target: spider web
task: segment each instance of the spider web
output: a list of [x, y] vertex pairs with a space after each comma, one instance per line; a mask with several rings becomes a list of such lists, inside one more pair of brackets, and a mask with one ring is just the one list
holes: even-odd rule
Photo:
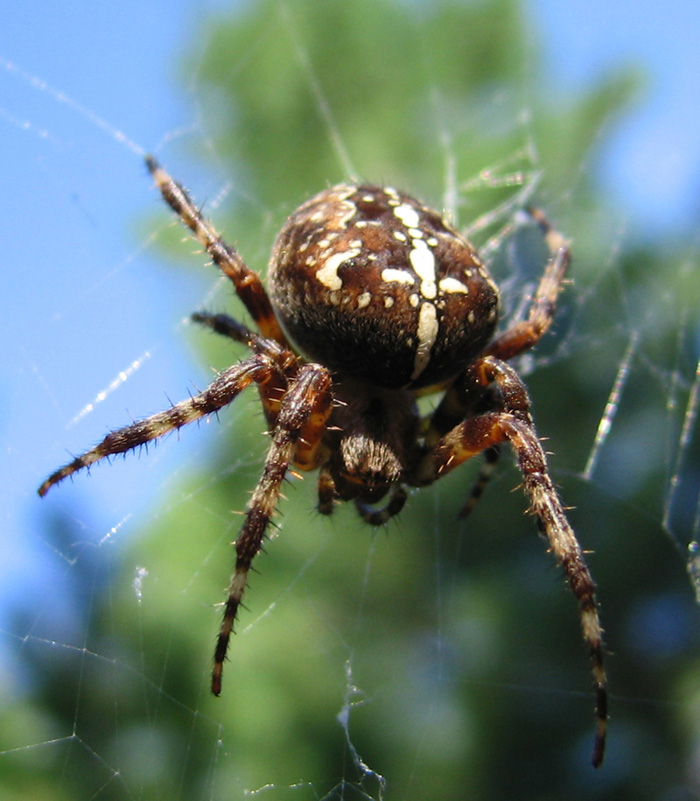
[[[548, 28], [533, 14], [523, 34], [510, 2], [469, 6], [374, 3], [310, 14], [306, 4], [274, 2], [231, 9], [153, 6], [144, 19], [93, 16], [83, 28], [65, 11], [66, 42], [52, 55], [50, 24], [3, 41], [1, 121], [9, 148], [2, 183], [19, 196], [5, 211], [7, 278], [15, 304], [6, 314], [7, 466], [3, 482], [8, 520], [4, 578], [0, 774], [2, 797], [352, 799], [465, 797], [578, 797], [695, 798], [699, 791], [697, 681], [700, 568], [698, 492], [698, 240], [685, 229], [648, 216], [607, 188], [625, 110], [642, 96], [637, 74], [613, 69], [570, 97], [550, 84], [535, 42]], [[326, 522], [313, 513], [314, 481], [291, 478], [267, 555], [260, 556], [218, 700], [208, 694], [210, 655], [242, 508], [258, 477], [266, 443], [254, 392], [209, 421], [113, 466], [101, 465], [38, 502], [34, 490], [46, 473], [114, 428], [179, 400], [243, 354], [188, 324], [194, 308], [240, 312], [228, 289], [162, 208], [141, 161], [145, 150], [156, 153], [257, 270], [264, 267], [275, 232], [294, 205], [324, 185], [354, 176], [394, 183], [447, 210], [493, 260], [508, 320], [522, 314], [545, 255], [533, 231], [518, 226], [518, 207], [536, 201], [574, 243], [573, 283], [563, 297], [554, 333], [516, 367], [527, 377], [539, 431], [549, 442], [552, 468], [598, 583], [610, 650], [612, 725], [607, 766], [596, 774], [588, 767], [593, 725], [589, 675], [574, 605], [527, 517], [517, 474], [506, 457], [472, 518], [457, 522], [476, 464], [411, 497], [406, 512], [384, 531], [370, 532], [347, 507]], [[512, 49], [495, 47], [493, 18]]]

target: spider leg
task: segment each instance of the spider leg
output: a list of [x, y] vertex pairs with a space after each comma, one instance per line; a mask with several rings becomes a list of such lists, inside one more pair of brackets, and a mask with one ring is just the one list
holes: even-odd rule
[[[540, 209], [531, 208], [528, 213], [543, 231], [550, 253], [550, 257], [533, 299], [528, 318], [513, 325], [496, 338], [486, 349], [484, 355], [507, 361], [535, 345], [551, 326], [555, 311], [556, 300], [562, 289], [565, 277], [571, 259], [568, 243], [551, 225]], [[494, 399], [485, 400], [482, 386], [474, 386], [460, 376], [447, 390], [442, 400], [430, 419], [425, 441], [426, 447], [431, 448], [462, 419], [473, 416], [482, 410], [484, 402], [494, 405]], [[490, 459], [488, 455], [469, 499], [460, 513], [459, 517], [466, 517], [476, 504], [493, 472], [496, 459]], [[495, 401], [500, 406], [502, 401]]]
[[459, 519], [463, 519], [470, 515], [482, 496], [493, 475], [500, 456], [500, 449], [497, 445], [484, 450], [484, 461], [482, 465], [478, 476], [473, 486], [468, 499], [458, 514]]
[[[440, 403], [428, 420], [425, 438], [425, 448], [429, 450], [435, 447], [444, 435], [465, 419], [475, 417], [482, 411], [491, 411], [502, 406], [503, 400], [499, 394], [486, 391], [480, 386], [475, 387], [469, 383], [466, 376], [460, 376], [447, 390]], [[500, 455], [498, 445], [484, 450], [484, 460], [467, 500], [457, 516], [461, 519], [466, 518], [473, 510], [482, 496], [495, 471]]]
[[603, 634], [595, 595], [595, 586], [581, 548], [567, 519], [553, 483], [548, 473], [546, 458], [530, 417], [527, 391], [514, 370], [509, 365], [487, 356], [468, 370], [468, 377], [477, 385], [486, 386], [495, 381], [498, 385], [504, 406], [503, 410], [483, 413], [463, 421], [444, 436], [425, 456], [416, 473], [416, 483], [429, 483], [441, 477], [478, 453], [508, 441], [515, 451], [531, 507], [557, 561], [563, 568], [570, 587], [579, 604], [582, 633], [590, 654], [596, 695], [596, 734], [592, 762], [597, 768], [603, 760], [607, 727], [607, 682], [604, 664]]
[[192, 313], [190, 320], [232, 340], [245, 345], [256, 353], [262, 352], [274, 358], [285, 349], [275, 340], [266, 339], [232, 317], [226, 314], [215, 314], [204, 311]]
[[219, 334], [238, 342], [244, 344], [256, 353], [264, 354], [281, 366], [281, 370], [276, 379], [260, 384], [258, 388], [266, 419], [270, 427], [274, 426], [280, 406], [280, 401], [287, 387], [286, 376], [297, 360], [293, 352], [286, 349], [276, 341], [264, 338], [230, 316], [225, 314], [212, 314], [205, 312], [195, 312], [190, 316], [193, 321]]
[[[408, 498], [405, 488], [396, 483], [392, 488], [389, 502], [383, 507], [377, 508], [358, 497], [354, 497], [354, 502], [359, 515], [368, 525], [380, 526], [386, 523], [401, 512]], [[318, 479], [318, 510], [321, 514], [328, 515], [333, 514], [334, 503], [340, 498], [329, 462], [320, 467]]]
[[562, 289], [566, 273], [571, 260], [571, 256], [568, 244], [561, 234], [553, 228], [543, 213], [539, 209], [531, 208], [528, 213], [542, 229], [550, 254], [550, 258], [534, 296], [527, 319], [516, 323], [501, 334], [486, 348], [485, 354], [507, 361], [535, 345], [550, 327], [555, 311], [556, 301]]
[[385, 524], [393, 517], [400, 513], [404, 506], [408, 497], [405, 489], [399, 485], [395, 485], [392, 491], [391, 496], [388, 502], [384, 507], [377, 509], [357, 498], [355, 500], [355, 505], [359, 514], [366, 523], [375, 526], [380, 526]]
[[280, 381], [279, 367], [264, 354], [257, 354], [225, 370], [202, 392], [163, 411], [108, 434], [102, 442], [57, 470], [46, 479], [38, 489], [39, 496], [44, 496], [51, 487], [80, 470], [88, 467], [104, 458], [129, 451], [159, 438], [172, 431], [219, 410], [233, 401], [238, 394], [253, 383], [261, 384]]
[[153, 156], [146, 156], [146, 164], [164, 199], [206, 249], [212, 259], [226, 276], [232, 281], [238, 295], [255, 321], [262, 335], [287, 346], [287, 340], [278, 323], [266, 292], [258, 275], [247, 266], [235, 248], [224, 241], [209, 222], [205, 219], [182, 185], [176, 182], [159, 164]]
[[211, 687], [214, 694], [219, 695], [221, 691], [223, 665], [237, 613], [247, 584], [247, 578], [253, 559], [261, 549], [269, 522], [275, 510], [288, 467], [293, 463], [304, 470], [317, 466], [322, 439], [332, 407], [331, 378], [327, 370], [316, 364], [307, 364], [300, 369], [298, 376], [283, 399], [262, 475], [249, 502], [245, 521], [235, 544], [237, 557], [215, 650]]
[[329, 463], [324, 463], [319, 470], [317, 486], [318, 496], [318, 512], [325, 515], [333, 514], [334, 504], [338, 499], [335, 483]]

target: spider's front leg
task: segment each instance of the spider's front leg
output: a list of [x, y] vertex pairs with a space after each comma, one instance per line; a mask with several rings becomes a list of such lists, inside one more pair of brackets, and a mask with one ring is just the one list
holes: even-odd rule
[[287, 340], [281, 329], [259, 276], [247, 266], [236, 249], [224, 241], [209, 221], [204, 218], [184, 187], [172, 178], [153, 156], [146, 156], [146, 164], [165, 201], [205, 248], [224, 275], [231, 280], [238, 295], [255, 321], [262, 335], [287, 347]]
[[582, 632], [590, 653], [596, 696], [596, 735], [592, 762], [597, 768], [603, 761], [607, 724], [607, 682], [604, 664], [603, 634], [595, 595], [595, 586], [581, 548], [567, 519], [553, 483], [548, 473], [546, 458], [529, 413], [529, 400], [525, 386], [512, 367], [488, 355], [474, 364], [468, 371], [467, 382], [471, 382], [473, 391], [483, 390], [495, 383], [499, 390], [499, 407], [497, 411], [486, 411], [463, 421], [446, 434], [424, 457], [417, 471], [416, 483], [431, 483], [472, 457], [503, 442], [509, 442], [515, 451], [531, 506], [558, 562], [563, 567], [570, 587], [579, 604]]
[[319, 365], [311, 363], [302, 367], [297, 377], [283, 397], [262, 475], [249, 502], [245, 521], [235, 545], [237, 557], [215, 651], [212, 678], [212, 691], [216, 696], [221, 693], [222, 672], [228, 646], [253, 559], [261, 549], [269, 522], [275, 510], [287, 470], [292, 463], [302, 469], [311, 469], [318, 465], [321, 443], [332, 408], [331, 378], [329, 372]]

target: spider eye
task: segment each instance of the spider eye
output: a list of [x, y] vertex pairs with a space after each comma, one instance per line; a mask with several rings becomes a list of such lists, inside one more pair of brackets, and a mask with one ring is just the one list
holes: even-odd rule
[[272, 300], [283, 327], [305, 354], [334, 370], [385, 387], [418, 387], [431, 385], [457, 374], [481, 352], [492, 336], [497, 322], [499, 291], [472, 246], [438, 215], [413, 198], [389, 187], [341, 185], [322, 192], [300, 207], [287, 221], [276, 242], [269, 271]]

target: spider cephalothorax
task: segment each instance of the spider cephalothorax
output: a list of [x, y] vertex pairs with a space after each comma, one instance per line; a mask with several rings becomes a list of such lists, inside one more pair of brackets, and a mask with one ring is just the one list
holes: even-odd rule
[[[150, 157], [147, 164], [165, 200], [199, 239], [235, 289], [257, 325], [258, 334], [226, 315], [194, 314], [196, 321], [248, 347], [253, 355], [221, 372], [205, 391], [162, 412], [109, 434], [102, 442], [52, 474], [38, 489], [41, 496], [62, 479], [108, 456], [128, 451], [224, 407], [252, 383], [257, 385], [271, 434], [271, 444], [236, 544], [236, 561], [214, 657], [212, 691], [219, 695], [224, 660], [253, 559], [260, 550], [288, 469], [318, 470], [318, 509], [329, 515], [337, 502], [352, 500], [365, 521], [378, 526], [400, 512], [407, 498], [406, 488], [431, 484], [476, 454], [485, 453], [485, 466], [463, 511], [468, 512], [480, 494], [503, 442], [509, 442], [515, 451], [532, 510], [579, 603], [583, 636], [591, 655], [596, 692], [597, 728], [593, 763], [602, 763], [607, 719], [607, 693], [602, 638], [592, 578], [547, 470], [546, 459], [531, 418], [527, 389], [507, 361], [535, 344], [549, 328], [570, 257], [565, 241], [536, 209], [529, 214], [545, 236], [551, 255], [530, 306], [529, 316], [497, 335], [498, 289], [473, 247], [436, 212], [391, 187], [348, 184], [325, 190], [301, 206], [288, 220], [277, 238], [269, 268], [270, 297], [235, 249], [221, 239], [181, 187]], [[434, 412], [422, 420], [416, 402], [418, 395], [440, 391], [443, 395]]]

